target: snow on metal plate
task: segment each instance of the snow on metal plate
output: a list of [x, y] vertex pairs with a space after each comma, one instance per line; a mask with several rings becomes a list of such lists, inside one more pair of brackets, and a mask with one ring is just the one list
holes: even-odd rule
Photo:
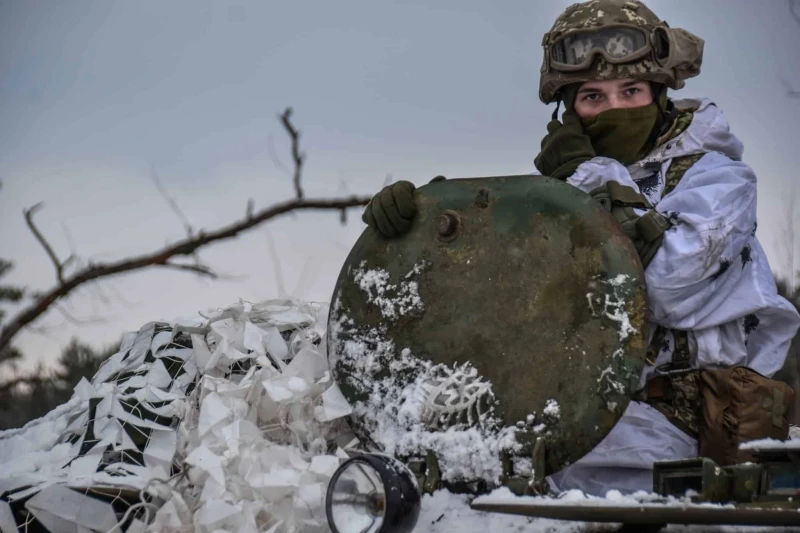
[[354, 408], [351, 424], [358, 435], [387, 452], [406, 457], [436, 452], [445, 479], [483, 478], [496, 481], [500, 475], [499, 452], [530, 457], [530, 444], [539, 436], [547, 442], [546, 467], [549, 474], [580, 458], [602, 440], [625, 410], [643, 367], [647, 337], [646, 295], [641, 264], [633, 246], [617, 224], [591, 197], [564, 183], [542, 176], [512, 176], [436, 181], [414, 192], [418, 210], [409, 234], [390, 240], [367, 228], [344, 263], [334, 292], [328, 325], [329, 359], [335, 380]]

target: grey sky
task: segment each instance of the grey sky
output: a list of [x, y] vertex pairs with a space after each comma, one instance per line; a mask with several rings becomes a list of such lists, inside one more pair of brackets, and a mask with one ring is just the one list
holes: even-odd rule
[[[196, 227], [213, 227], [240, 217], [250, 196], [260, 207], [292, 195], [290, 180], [270, 158], [270, 137], [280, 158], [288, 165], [288, 144], [275, 115], [291, 104], [308, 158], [305, 175], [307, 194], [317, 196], [346, 192], [373, 193], [389, 174], [421, 184], [438, 174], [456, 177], [530, 172], [551, 110], [537, 100], [541, 37], [568, 1], [339, 1], [256, 2], [0, 0], [0, 209], [0, 254], [17, 262], [11, 280], [42, 289], [54, 283], [52, 267], [23, 224], [22, 207], [45, 201], [39, 224], [64, 257], [70, 252], [65, 226], [79, 256], [98, 260], [147, 251], [182, 236], [182, 226], [156, 191], [149, 177], [152, 166]], [[745, 146], [745, 159], [759, 174], [760, 236], [776, 268], [783, 268], [784, 201], [800, 167], [800, 151], [795, 130], [800, 114], [800, 100], [787, 100], [780, 77], [800, 88], [799, 29], [783, 0], [651, 0], [647, 3], [673, 26], [684, 27], [706, 39], [703, 73], [676, 96], [710, 96], [717, 101]], [[279, 254], [286, 292], [308, 299], [328, 300], [341, 263], [362, 229], [358, 213], [352, 210], [349, 225], [341, 228], [336, 214], [303, 214], [276, 222], [245, 237], [201, 253], [206, 262], [240, 278], [215, 284], [172, 271], [150, 271], [114, 280], [69, 299], [76, 316], [102, 316], [106, 322], [75, 328], [53, 312], [38, 323], [49, 331], [23, 334], [19, 341], [30, 362], [52, 359], [71, 335], [104, 342], [149, 320], [187, 315], [242, 298], [252, 300], [278, 296], [279, 289], [267, 237], [267, 229]], [[111, 303], [104, 306], [95, 290], [102, 290]]]

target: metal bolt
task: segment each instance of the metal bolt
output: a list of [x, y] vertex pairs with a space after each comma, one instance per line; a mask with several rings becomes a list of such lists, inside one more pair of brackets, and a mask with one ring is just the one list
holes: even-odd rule
[[488, 207], [489, 203], [489, 190], [485, 188], [481, 188], [478, 192], [477, 197], [476, 195], [475, 205], [480, 208], [484, 208]]
[[453, 235], [456, 231], [458, 227], [458, 219], [456, 215], [452, 213], [443, 213], [437, 217], [435, 223], [437, 231], [441, 237], [448, 237]]

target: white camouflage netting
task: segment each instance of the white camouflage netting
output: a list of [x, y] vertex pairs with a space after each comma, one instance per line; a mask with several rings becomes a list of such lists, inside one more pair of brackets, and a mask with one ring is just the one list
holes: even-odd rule
[[[142, 531], [149, 522], [151, 531], [326, 531], [323, 502], [327, 481], [339, 462], [334, 441], [349, 432], [342, 418], [351, 409], [330, 378], [323, 343], [326, 307], [284, 300], [250, 304], [244, 302], [210, 314], [202, 321], [188, 326], [151, 323], [124, 338], [121, 349], [104, 364], [90, 383], [82, 380], [70, 402], [24, 428], [0, 433], [0, 488], [7, 502], [0, 503], [0, 523], [5, 530], [15, 518], [24, 524], [36, 519], [52, 531], [106, 531], [118, 524], [120, 511], [139, 500], [139, 491], [154, 503], [142, 503], [125, 517], [137, 517], [127, 531]], [[88, 488], [103, 489], [113, 506], [87, 495]], [[94, 505], [98, 511], [79, 512], [83, 505]], [[68, 522], [86, 529], [69, 528]]]
[[[245, 302], [215, 311], [192, 323], [151, 323], [125, 337], [120, 350], [104, 364], [91, 383], [83, 379], [69, 402], [20, 429], [0, 432], [0, 531], [43, 531], [77, 533], [117, 531], [272, 533], [327, 532], [323, 500], [329, 478], [340, 463], [352, 435], [343, 419], [351, 410], [338, 388], [332, 384], [325, 352], [326, 306], [287, 300], [274, 300], [253, 304]], [[613, 525], [585, 524], [481, 513], [469, 509], [468, 497], [440, 491], [425, 498], [416, 532], [555, 532], [612, 531]], [[749, 531], [753, 528], [719, 527], [715, 531]], [[615, 504], [625, 497], [609, 494]], [[698, 530], [671, 526], [670, 531]]]

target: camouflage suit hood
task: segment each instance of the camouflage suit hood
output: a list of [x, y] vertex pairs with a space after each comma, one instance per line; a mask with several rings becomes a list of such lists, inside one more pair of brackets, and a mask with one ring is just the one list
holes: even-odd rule
[[[567, 85], [595, 80], [620, 79], [627, 78], [640, 79], [662, 84], [672, 89], [682, 89], [686, 80], [699, 74], [702, 61], [704, 41], [686, 30], [671, 28], [640, 1], [604, 0], [592, 0], [570, 6], [558, 17], [550, 31], [543, 36], [544, 57], [541, 69], [539, 97], [546, 105], [558, 99], [560, 89]], [[645, 56], [628, 63], [611, 63], [598, 53], [588, 69], [576, 71], [558, 71], [550, 65], [550, 46], [569, 33], [596, 30], [615, 26], [634, 26], [647, 32], [653, 49]]]

